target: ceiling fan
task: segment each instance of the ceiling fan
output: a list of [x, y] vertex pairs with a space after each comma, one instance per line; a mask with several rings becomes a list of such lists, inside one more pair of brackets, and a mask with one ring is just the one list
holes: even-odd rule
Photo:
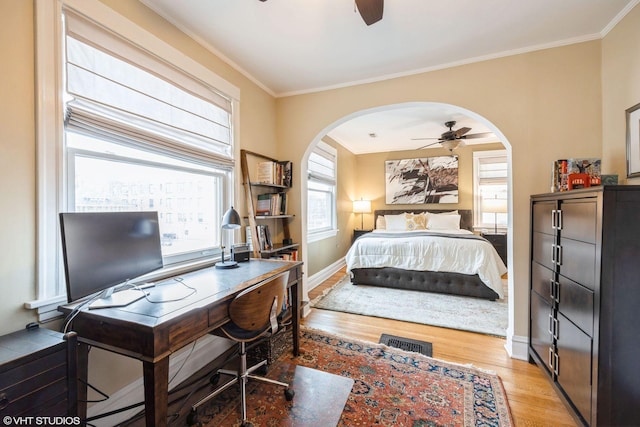
[[355, 0], [355, 3], [360, 14], [367, 26], [369, 26], [381, 20], [383, 16], [384, 0]]
[[[384, 0], [355, 0], [355, 4], [356, 8], [360, 14], [367, 26], [369, 26], [381, 20], [383, 16]], [[264, 2], [267, 0], [259, 0]]]
[[449, 130], [441, 134], [439, 138], [432, 137], [420, 138], [412, 138], [412, 140], [424, 140], [435, 139], [437, 141], [418, 148], [419, 149], [424, 149], [439, 144], [443, 147], [451, 151], [459, 147], [465, 147], [464, 139], [482, 138], [490, 136], [493, 134], [489, 132], [470, 134], [467, 133], [472, 129], [468, 127], [463, 127], [453, 131], [453, 125], [454, 127], [457, 121], [447, 121], [444, 125], [449, 128]]

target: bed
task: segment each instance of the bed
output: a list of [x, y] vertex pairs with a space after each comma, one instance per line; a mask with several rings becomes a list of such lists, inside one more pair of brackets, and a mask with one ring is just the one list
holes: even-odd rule
[[346, 256], [347, 272], [351, 274], [352, 283], [356, 285], [372, 285], [476, 297], [494, 300], [504, 297], [501, 277], [507, 270], [495, 249], [487, 240], [472, 233], [472, 213], [469, 209], [452, 211], [431, 209], [427, 210], [378, 210], [374, 212], [376, 229], [356, 239]]

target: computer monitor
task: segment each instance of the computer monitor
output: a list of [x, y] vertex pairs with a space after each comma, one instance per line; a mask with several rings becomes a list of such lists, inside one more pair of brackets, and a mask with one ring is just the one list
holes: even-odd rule
[[142, 275], [163, 267], [158, 218], [157, 212], [123, 212], [59, 213], [68, 303], [97, 293], [102, 292], [91, 308], [120, 306], [128, 304], [145, 296], [144, 291], [131, 289], [114, 293], [117, 287]]

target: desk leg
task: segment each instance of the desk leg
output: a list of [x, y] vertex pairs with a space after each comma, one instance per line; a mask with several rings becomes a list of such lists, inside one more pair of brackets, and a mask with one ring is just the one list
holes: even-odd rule
[[293, 348], [293, 356], [299, 356], [300, 331], [300, 327], [301, 315], [300, 313], [302, 296], [302, 279], [301, 275], [298, 275], [297, 281], [292, 287], [292, 295], [294, 295], [293, 301], [292, 320]]
[[167, 425], [168, 405], [168, 385], [169, 363], [169, 356], [155, 363], [151, 362], [143, 362], [144, 387], [145, 403], [145, 418], [147, 427], [163, 427]]
[[81, 424], [84, 425], [87, 417], [87, 406], [88, 394], [87, 390], [88, 378], [88, 359], [89, 347], [86, 343], [79, 342], [77, 352], [77, 375], [78, 379], [77, 390], [77, 407], [78, 415], [81, 420]]

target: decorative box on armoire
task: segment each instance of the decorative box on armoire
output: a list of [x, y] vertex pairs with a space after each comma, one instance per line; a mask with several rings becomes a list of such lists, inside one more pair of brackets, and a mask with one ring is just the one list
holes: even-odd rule
[[[76, 360], [77, 336], [74, 332], [65, 334], [38, 327], [32, 327], [0, 337], [0, 417], [14, 417], [37, 417], [77, 417], [77, 364]], [[35, 422], [44, 422], [40, 425], [49, 425], [46, 418], [42, 418]]]
[[640, 425], [640, 186], [619, 186], [615, 185], [531, 196], [531, 243], [529, 355], [547, 374], [561, 397], [582, 424], [590, 426], [627, 426]]

